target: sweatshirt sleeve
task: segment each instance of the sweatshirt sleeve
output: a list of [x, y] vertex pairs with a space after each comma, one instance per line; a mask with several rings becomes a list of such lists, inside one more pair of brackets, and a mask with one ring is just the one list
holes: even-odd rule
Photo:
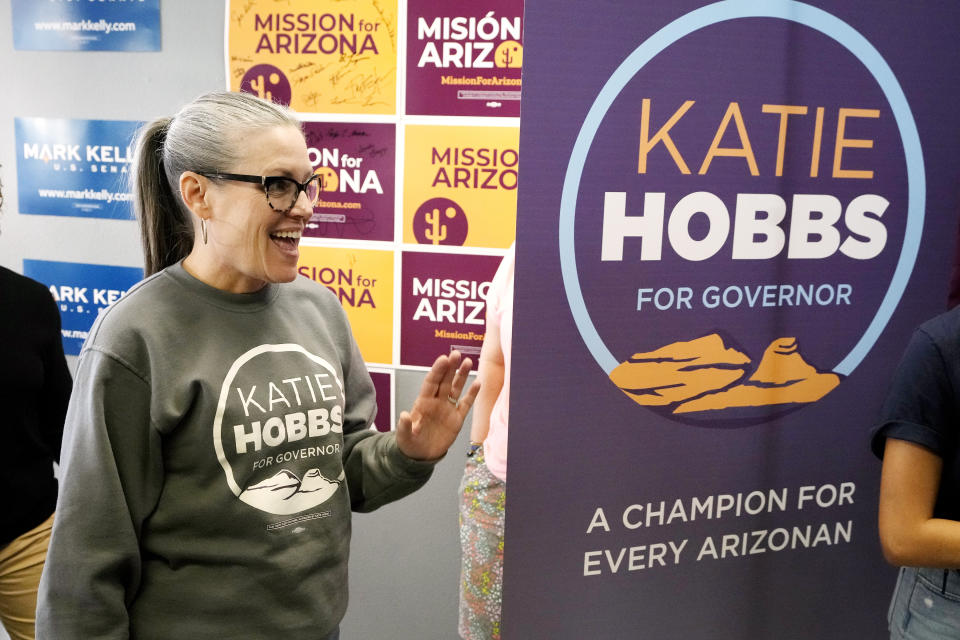
[[418, 461], [407, 457], [399, 450], [394, 433], [378, 433], [369, 430], [344, 435], [344, 467], [350, 493], [352, 510], [360, 512], [369, 512], [412, 493], [424, 484], [432, 473], [436, 461]]
[[436, 461], [418, 461], [407, 457], [398, 448], [394, 432], [380, 433], [371, 427], [376, 413], [376, 396], [373, 384], [358, 347], [351, 335], [349, 362], [344, 362], [344, 395], [345, 399], [343, 464], [350, 495], [352, 510], [360, 512], [370, 512], [388, 503], [408, 495], [418, 489], [429, 479]]
[[128, 607], [137, 592], [140, 581], [141, 564], [139, 541], [142, 524], [155, 506], [161, 490], [163, 476], [160, 437], [150, 420], [150, 387], [144, 376], [107, 354], [90, 348], [81, 357], [77, 374], [77, 383], [68, 409], [61, 458], [61, 475], [56, 518], [38, 597], [36, 637], [41, 640], [125, 639], [129, 637]]

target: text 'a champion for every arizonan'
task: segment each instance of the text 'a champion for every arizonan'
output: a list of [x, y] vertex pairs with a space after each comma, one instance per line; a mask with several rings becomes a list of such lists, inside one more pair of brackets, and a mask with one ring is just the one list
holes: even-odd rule
[[[583, 560], [583, 577], [678, 565], [684, 559], [692, 558], [693, 562], [739, 558], [767, 553], [838, 545], [852, 542], [853, 520], [839, 520], [835, 522], [808, 523], [709, 535], [698, 541], [685, 538], [628, 546], [584, 551]], [[624, 529], [631, 530], [688, 523], [693, 521], [756, 516], [764, 514], [844, 507], [854, 504], [855, 483], [842, 482], [837, 484], [805, 485], [798, 488], [793, 497], [789, 488], [758, 490], [747, 493], [724, 494], [630, 505], [622, 511], [620, 521]], [[612, 529], [605, 510], [597, 506], [587, 528], [586, 534], [610, 533]]]

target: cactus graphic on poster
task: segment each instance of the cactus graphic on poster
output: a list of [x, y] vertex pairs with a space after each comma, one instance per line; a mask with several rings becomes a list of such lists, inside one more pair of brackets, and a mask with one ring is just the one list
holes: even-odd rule
[[[425, 237], [433, 244], [439, 244], [445, 240], [447, 236], [447, 225], [441, 226], [441, 215], [439, 209], [433, 208], [425, 217], [429, 226], [425, 232]], [[448, 218], [453, 218], [456, 214], [452, 207], [446, 207], [443, 214]]]
[[415, 236], [419, 244], [461, 246], [466, 242], [469, 229], [467, 218], [462, 208], [453, 200], [446, 198], [433, 198], [421, 204], [414, 216], [413, 227]]
[[275, 66], [268, 64], [260, 64], [252, 67], [243, 75], [240, 86], [241, 91], [251, 93], [263, 99], [286, 105], [290, 104], [292, 93], [290, 82], [284, 73]]
[[518, 69], [522, 67], [522, 45], [515, 41], [505, 41], [498, 46], [496, 52], [496, 65], [501, 68], [516, 68]]

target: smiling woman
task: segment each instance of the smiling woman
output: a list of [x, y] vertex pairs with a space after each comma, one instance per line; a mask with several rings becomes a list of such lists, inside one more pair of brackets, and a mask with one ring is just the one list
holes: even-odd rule
[[471, 362], [456, 352], [437, 358], [409, 412], [402, 412], [393, 433], [371, 430], [376, 410], [374, 389], [339, 300], [327, 288], [298, 275], [299, 240], [319, 193], [299, 121], [288, 109], [243, 93], [212, 93], [184, 106], [176, 116], [155, 121], [143, 129], [137, 149], [133, 186], [148, 276], [98, 318], [78, 360], [77, 381], [66, 423], [58, 511], [39, 598], [37, 637], [77, 640], [92, 638], [259, 638], [281, 636], [293, 640], [336, 638], [345, 609], [351, 510], [370, 511], [420, 488], [455, 439], [476, 395], [479, 383], [465, 389]]
[[179, 174], [179, 190], [185, 204], [200, 222], [203, 242], [195, 244], [183, 267], [199, 279], [218, 288], [236, 293], [248, 293], [260, 289], [268, 282], [290, 282], [296, 277], [299, 240], [318, 194], [303, 135], [298, 127], [277, 125], [248, 133], [238, 145], [242, 159], [233, 168], [239, 173], [223, 173], [189, 169]]
[[[141, 135], [133, 178], [148, 276], [187, 257], [186, 270], [212, 286], [239, 293], [260, 289], [267, 281], [289, 281], [295, 278], [296, 243], [284, 242], [281, 259], [266, 250], [272, 242], [271, 233], [297, 234], [312, 213], [311, 203], [298, 197], [276, 209], [266, 188], [278, 177], [306, 179], [313, 175], [299, 121], [291, 111], [272, 103], [247, 97], [243, 94], [212, 93], [187, 105], [173, 118], [161, 118], [146, 126]], [[231, 176], [256, 172], [265, 175], [254, 185], [234, 181]], [[280, 269], [271, 279], [270, 270]]]

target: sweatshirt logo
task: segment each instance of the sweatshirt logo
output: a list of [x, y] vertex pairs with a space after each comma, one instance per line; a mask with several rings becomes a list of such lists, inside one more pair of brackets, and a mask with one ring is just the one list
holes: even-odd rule
[[343, 385], [336, 369], [327, 361], [296, 344], [265, 344], [250, 350], [238, 358], [229, 369], [222, 386], [213, 427], [213, 440], [216, 453], [231, 491], [244, 503], [266, 512], [281, 515], [295, 514], [322, 504], [338, 493], [345, 478], [341, 462], [344, 398]]

